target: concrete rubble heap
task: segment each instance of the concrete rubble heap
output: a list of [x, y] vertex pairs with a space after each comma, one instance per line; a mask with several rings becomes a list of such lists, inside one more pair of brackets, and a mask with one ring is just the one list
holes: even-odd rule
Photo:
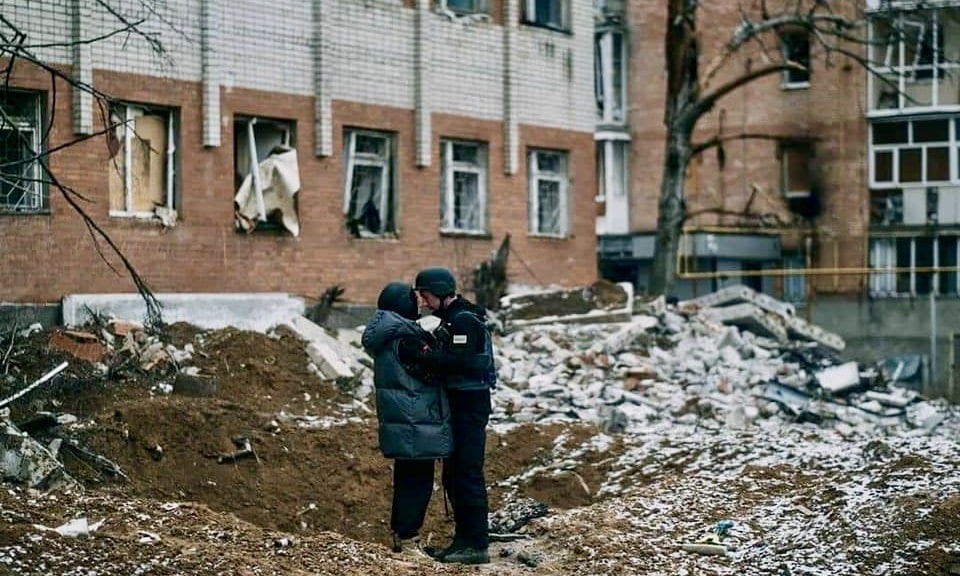
[[926, 400], [917, 391], [898, 386], [879, 368], [841, 359], [843, 339], [799, 318], [792, 306], [742, 286], [735, 286], [698, 298], [667, 306], [662, 298], [634, 308], [647, 312], [633, 315], [627, 322], [594, 323], [585, 315], [579, 324], [541, 324], [527, 329], [527, 322], [511, 331], [510, 308], [503, 310], [508, 333], [496, 339], [501, 384], [495, 396], [497, 422], [537, 422], [572, 419], [600, 423], [611, 433], [644, 426], [645, 422], [666, 419], [685, 424], [717, 424], [734, 429], [745, 429], [760, 418], [776, 418], [790, 422], [808, 422], [835, 428], [843, 434], [925, 434], [935, 429], [950, 413], [946, 402]]

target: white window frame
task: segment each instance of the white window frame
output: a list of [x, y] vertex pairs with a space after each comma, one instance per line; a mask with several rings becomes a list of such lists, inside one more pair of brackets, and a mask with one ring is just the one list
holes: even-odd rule
[[[960, 185], [960, 132], [960, 118], [926, 117], [925, 118], [903, 119], [898, 122], [908, 123], [908, 141], [903, 143], [883, 144], [875, 144], [873, 134], [875, 128], [881, 122], [874, 122], [869, 125], [868, 150], [869, 181], [871, 189], [888, 189], [945, 185]], [[948, 137], [947, 141], [927, 142], [915, 142], [914, 131], [915, 122], [934, 121], [945, 121], [948, 126]], [[921, 149], [921, 180], [917, 181], [902, 182], [900, 178], [899, 162], [901, 150]], [[927, 180], [928, 148], [947, 148], [949, 168], [948, 180]], [[892, 156], [892, 181], [878, 182], [876, 178], [876, 152], [890, 152]]]
[[[568, 236], [570, 227], [569, 222], [569, 155], [567, 151], [540, 149], [530, 149], [528, 153], [528, 195], [529, 217], [528, 233], [532, 236], [537, 236], [561, 238]], [[539, 219], [539, 212], [540, 202], [538, 185], [540, 181], [547, 181], [559, 183], [559, 204], [558, 231], [554, 232], [543, 231], [543, 227]], [[539, 158], [541, 154], [557, 155], [561, 158], [562, 172], [541, 171], [539, 167]]]
[[[364, 229], [359, 229], [359, 238], [379, 238], [396, 236], [398, 230], [397, 205], [396, 200], [394, 149], [397, 137], [394, 133], [371, 130], [346, 128], [344, 138], [344, 216], [349, 219], [353, 178], [355, 166], [372, 166], [382, 168], [380, 201], [378, 207], [381, 216], [382, 232], [377, 233]], [[356, 153], [356, 138], [362, 136], [382, 139], [384, 143], [384, 154]]]
[[[47, 200], [46, 187], [42, 181], [42, 169], [41, 165], [42, 145], [41, 136], [43, 132], [43, 94], [38, 92], [10, 90], [7, 97], [21, 97], [32, 100], [29, 104], [32, 114], [31, 118], [10, 115], [6, 110], [0, 117], [0, 129], [15, 131], [21, 138], [29, 137], [29, 151], [34, 155], [27, 165], [20, 170], [20, 178], [26, 178], [28, 182], [19, 182], [19, 186], [25, 192], [20, 202], [15, 205], [8, 204], [5, 197], [0, 205], [0, 213], [11, 214], [33, 214], [45, 212], [47, 208]], [[25, 206], [24, 201], [30, 202]]]
[[[442, 139], [441, 143], [443, 166], [441, 193], [442, 194], [441, 233], [469, 234], [484, 235], [488, 233], [488, 189], [487, 185], [488, 155], [488, 148], [485, 142], [449, 139]], [[455, 209], [455, 181], [457, 173], [467, 173], [476, 175], [478, 184], [477, 198], [479, 218], [479, 226], [475, 228], [457, 227]], [[454, 160], [454, 149], [458, 146], [469, 146], [477, 148], [477, 163], [471, 163]]]
[[[608, 197], [622, 197], [629, 196], [629, 167], [630, 145], [629, 135], [625, 133], [624, 138], [597, 139], [596, 143], [598, 148], [600, 165], [598, 165], [598, 194], [595, 201], [605, 202]], [[616, 170], [616, 156], [618, 149], [621, 156], [621, 170]]]
[[780, 51], [785, 63], [789, 60], [790, 39], [805, 35], [807, 45], [806, 64], [807, 80], [797, 81], [791, 79], [791, 75], [801, 72], [798, 70], [784, 70], [781, 79], [781, 88], [786, 90], [801, 89], [809, 88], [812, 76], [811, 63], [811, 49], [809, 33], [801, 29], [795, 29], [786, 31], [780, 35]]
[[[955, 250], [960, 260], [960, 235], [954, 234], [944, 235], [878, 236], [870, 237], [868, 252], [870, 268], [877, 271], [869, 275], [869, 287], [870, 295], [876, 297], [917, 297], [917, 240], [922, 238], [932, 240], [932, 267], [940, 267], [940, 239], [945, 238], [952, 239], [955, 243]], [[943, 296], [960, 296], [960, 269], [950, 271], [938, 272], [931, 279], [931, 289], [935, 294]], [[906, 266], [898, 266], [897, 257], [897, 239], [910, 239], [910, 263]], [[897, 290], [897, 273], [895, 269], [899, 268], [909, 268], [909, 274], [909, 290], [905, 292]], [[940, 290], [940, 276], [944, 274], [953, 275], [957, 292], [943, 294]], [[951, 268], [959, 264], [953, 264]]]
[[524, 12], [524, 23], [560, 31], [570, 31], [571, 27], [570, 0], [547, 0], [560, 4], [560, 22], [543, 22], [536, 20], [536, 4], [537, 0], [524, 0], [523, 6]]
[[[904, 110], [933, 109], [948, 111], [960, 111], [960, 101], [948, 104], [940, 104], [940, 84], [960, 73], [960, 62], [945, 60], [940, 50], [940, 36], [948, 41], [950, 35], [942, 28], [940, 15], [943, 10], [960, 11], [960, 6], [952, 5], [924, 7], [927, 18], [919, 19], [908, 9], [902, 11], [895, 15], [895, 25], [901, 29], [900, 34], [894, 30], [889, 33], [897, 38], [882, 47], [883, 38], [878, 37], [876, 27], [878, 22], [891, 19], [887, 11], [871, 19], [868, 28], [868, 46], [878, 46], [883, 51], [882, 56], [870, 54], [872, 73], [868, 74], [868, 93], [869, 115], [874, 117], [901, 114]], [[890, 94], [897, 99], [895, 107], [878, 107], [879, 97], [890, 88], [887, 82], [875, 77], [875, 73], [885, 76], [897, 84], [896, 94]], [[906, 96], [910, 86], [916, 84], [930, 84], [930, 103], [913, 102]], [[918, 29], [913, 62], [905, 62], [907, 42], [902, 30], [908, 27]], [[932, 31], [933, 62], [921, 64], [922, 44], [929, 25]], [[918, 78], [917, 73], [921, 71], [930, 71], [930, 77]], [[900, 4], [902, 8], [912, 8], [912, 5]]]
[[[595, 96], [597, 103], [597, 117], [599, 123], [625, 125], [627, 121], [627, 60], [628, 56], [626, 35], [621, 28], [606, 28], [596, 31], [595, 36]], [[616, 35], [620, 35], [620, 46], [619, 71], [614, 56], [614, 39]], [[618, 72], [621, 78], [619, 90], [616, 89], [614, 80]]]
[[[175, 210], [175, 166], [177, 149], [175, 140], [176, 128], [176, 116], [173, 109], [162, 107], [146, 107], [129, 103], [122, 103], [117, 106], [122, 109], [123, 114], [115, 128], [124, 158], [122, 180], [123, 186], [124, 206], [122, 210], [110, 209], [109, 213], [110, 217], [152, 219], [158, 217], [154, 211], [145, 212], [132, 210], [134, 198], [133, 181], [133, 141], [137, 137], [134, 126], [137, 117], [148, 114], [166, 116], [166, 132], [167, 146], [164, 152], [165, 188], [163, 209]], [[111, 170], [117, 169], [117, 165], [111, 161]]]

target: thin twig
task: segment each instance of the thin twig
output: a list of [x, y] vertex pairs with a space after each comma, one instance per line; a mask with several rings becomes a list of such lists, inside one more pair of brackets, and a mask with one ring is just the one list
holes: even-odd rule
[[15, 340], [19, 325], [19, 317], [14, 318], [14, 324], [9, 336], [10, 340], [9, 345], [4, 355], [2, 363], [4, 367], [4, 374], [6, 375], [9, 371], [9, 367], [8, 360], [14, 345]]

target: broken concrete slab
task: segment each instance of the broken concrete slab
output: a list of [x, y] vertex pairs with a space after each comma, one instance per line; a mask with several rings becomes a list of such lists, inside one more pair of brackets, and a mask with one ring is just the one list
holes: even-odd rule
[[575, 289], [546, 291], [507, 296], [501, 299], [501, 311], [504, 316], [504, 321], [509, 329], [517, 329], [525, 326], [556, 323], [575, 324], [617, 322], [629, 322], [633, 314], [633, 286], [629, 283], [613, 283], [601, 280], [588, 287]]
[[[303, 316], [295, 316], [285, 322], [308, 343], [308, 353], [319, 368], [323, 369], [317, 359], [322, 358], [332, 364], [328, 367], [330, 378], [338, 378], [340, 374], [350, 373], [350, 376], [356, 376], [362, 373], [370, 359], [363, 350], [330, 334], [323, 328]], [[317, 344], [312, 354], [309, 349], [309, 344]], [[354, 337], [347, 337], [348, 340], [355, 341]]]
[[311, 342], [307, 347], [306, 352], [311, 359], [318, 368], [322, 376], [327, 380], [351, 379], [355, 376], [354, 372], [333, 348], [327, 344], [322, 342]]
[[784, 323], [789, 334], [804, 339], [812, 341], [839, 352], [844, 350], [846, 345], [845, 341], [839, 336], [823, 329], [818, 326], [809, 323], [801, 318], [794, 316], [784, 318]]
[[718, 308], [708, 308], [702, 311], [701, 315], [708, 319], [719, 323], [736, 326], [750, 331], [758, 335], [770, 337], [780, 342], [785, 342], [787, 338], [787, 332], [782, 322], [752, 303], [744, 303]]
[[859, 366], [857, 362], [852, 361], [839, 365], [830, 367], [815, 373], [815, 377], [821, 388], [833, 394], [835, 394], [850, 390], [860, 385]]
[[683, 301], [678, 305], [681, 309], [722, 307], [729, 305], [748, 303], [754, 304], [763, 309], [785, 318], [795, 316], [795, 309], [793, 305], [778, 300], [768, 295], [758, 292], [744, 285], [732, 285], [706, 295]]
[[6, 420], [0, 420], [0, 475], [5, 480], [24, 484], [33, 489], [44, 490], [60, 488], [74, 488], [80, 486], [66, 471], [63, 466], [47, 448]]
[[[155, 295], [162, 307], [163, 318], [166, 323], [186, 322], [204, 329], [218, 329], [227, 327], [264, 332], [279, 324], [288, 322], [290, 318], [303, 314], [305, 307], [304, 299], [285, 293], [167, 293]], [[137, 293], [118, 293], [114, 294], [72, 294], [64, 297], [62, 303], [63, 322], [68, 326], [80, 326], [91, 320], [88, 308], [94, 312], [130, 321], [140, 321], [145, 318], [146, 308], [143, 300]]]

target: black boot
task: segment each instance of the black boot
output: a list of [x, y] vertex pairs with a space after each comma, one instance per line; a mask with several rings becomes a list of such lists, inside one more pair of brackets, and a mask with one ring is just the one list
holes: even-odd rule
[[459, 536], [455, 535], [450, 545], [445, 548], [439, 550], [432, 547], [423, 549], [425, 552], [436, 560], [443, 562], [445, 557], [466, 547], [465, 543]]
[[463, 547], [444, 555], [439, 561], [446, 563], [456, 563], [468, 565], [485, 564], [490, 562], [489, 554], [486, 548]]

